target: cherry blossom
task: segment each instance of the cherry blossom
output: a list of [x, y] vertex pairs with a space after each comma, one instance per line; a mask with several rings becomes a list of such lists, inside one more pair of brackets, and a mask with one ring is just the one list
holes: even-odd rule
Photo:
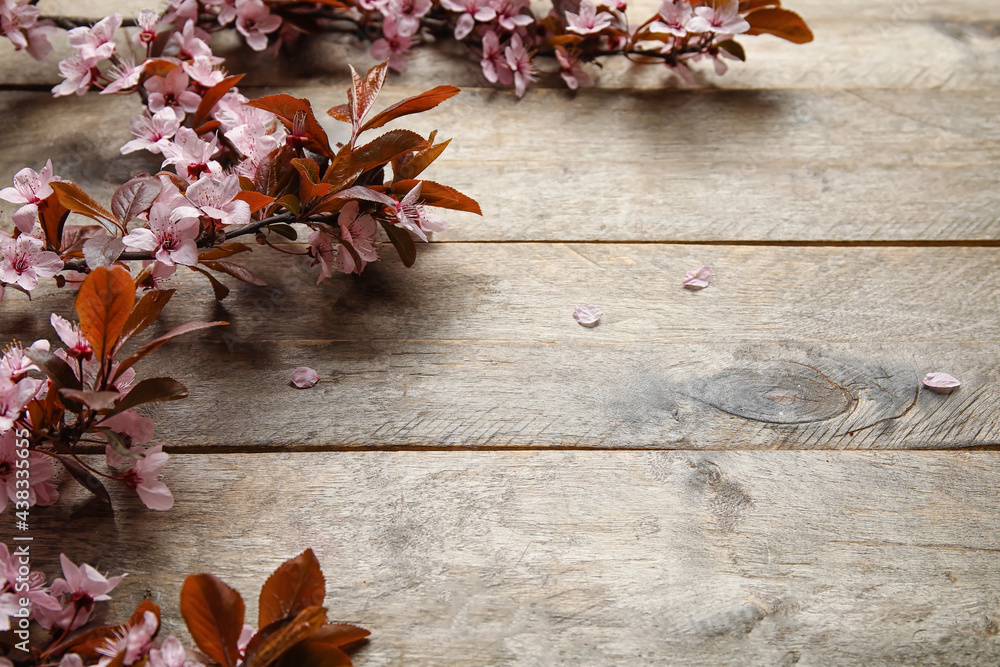
[[204, 215], [217, 221], [223, 225], [242, 225], [250, 222], [250, 208], [246, 201], [234, 199], [241, 191], [238, 175], [233, 174], [206, 174], [188, 188], [185, 194], [186, 199], [198, 208], [184, 207], [175, 209], [174, 215], [184, 214], [194, 217]]
[[93, 352], [90, 344], [77, 326], [53, 312], [50, 317], [50, 324], [67, 347], [66, 351], [69, 357], [87, 360], [92, 357]]
[[403, 34], [399, 29], [394, 16], [390, 14], [385, 16], [382, 28], [383, 37], [374, 41], [371, 48], [372, 57], [378, 60], [388, 60], [390, 68], [401, 73], [405, 68], [405, 56], [412, 44], [413, 36]]
[[389, 0], [386, 9], [387, 13], [392, 15], [398, 27], [399, 34], [411, 36], [416, 34], [420, 26], [420, 19], [428, 13], [432, 7], [431, 0]]
[[589, 304], [576, 307], [573, 312], [573, 316], [576, 321], [583, 326], [588, 327], [593, 327], [597, 325], [603, 313], [599, 307], [595, 305]]
[[50, 20], [38, 21], [41, 11], [27, 0], [15, 2], [9, 0], [0, 3], [0, 29], [3, 33], [14, 45], [15, 50], [24, 50], [37, 60], [44, 60], [53, 48], [48, 41], [48, 35], [56, 31], [54, 24]]
[[64, 654], [57, 667], [85, 667], [82, 659], [78, 654], [72, 653]]
[[[11, 554], [5, 544], [0, 543], [0, 632], [5, 632], [11, 629], [10, 617], [21, 608], [19, 598], [27, 598], [30, 609], [29, 615], [35, 617], [42, 610], [54, 611], [62, 609], [60, 603], [49, 594], [44, 573], [37, 571], [29, 571], [26, 577], [21, 569], [24, 564], [19, 555]], [[26, 583], [28, 590], [23, 590]]]
[[729, 0], [726, 4], [720, 7], [708, 6], [699, 6], [694, 9], [695, 16], [688, 21], [687, 26], [688, 31], [695, 33], [713, 32], [719, 35], [732, 35], [744, 33], [750, 29], [750, 25], [739, 13], [739, 0]]
[[68, 31], [66, 37], [68, 43], [75, 48], [78, 56], [91, 66], [102, 60], [110, 58], [117, 48], [113, 38], [114, 33], [122, 24], [122, 14], [116, 13], [102, 19], [91, 27], [77, 27]]
[[127, 247], [153, 252], [158, 261], [169, 266], [175, 264], [194, 266], [198, 261], [197, 246], [195, 241], [200, 231], [200, 223], [197, 217], [174, 217], [172, 207], [161, 202], [155, 202], [150, 210], [148, 227], [136, 228], [122, 239]]
[[297, 368], [292, 372], [291, 377], [292, 383], [299, 388], [310, 388], [319, 382], [319, 376], [315, 370], [308, 367], [303, 366]]
[[173, 108], [179, 119], [183, 120], [185, 114], [196, 111], [202, 98], [197, 93], [188, 90], [189, 80], [188, 74], [180, 67], [176, 67], [169, 72], [166, 77], [158, 76], [150, 77], [143, 85], [149, 93], [147, 105], [150, 111], [155, 114], [166, 107]]
[[119, 64], [109, 68], [108, 75], [112, 80], [100, 94], [107, 94], [119, 92], [124, 89], [132, 88], [138, 84], [143, 68], [143, 63], [137, 66], [132, 55], [122, 59]]
[[150, 650], [148, 658], [148, 667], [201, 667], [202, 663], [189, 659], [186, 651], [180, 641], [175, 636], [171, 635], [165, 639], [160, 647]]
[[180, 120], [172, 107], [165, 107], [150, 117], [147, 112], [141, 115], [133, 116], [130, 122], [130, 128], [135, 138], [121, 147], [121, 153], [125, 154], [141, 150], [146, 150], [155, 154], [160, 154], [170, 141], [180, 127]]
[[44, 251], [42, 241], [24, 234], [14, 239], [0, 230], [0, 281], [11, 284], [16, 284], [29, 291], [37, 287], [39, 279], [55, 276], [63, 267], [63, 262], [56, 253]]
[[[51, 480], [56, 472], [52, 460], [46, 456], [32, 450], [28, 454], [28, 479], [30, 486], [28, 490], [28, 506], [40, 505], [45, 506], [54, 504], [58, 498], [58, 492]], [[8, 499], [12, 502], [17, 501], [17, 477], [15, 473], [18, 468], [17, 441], [15, 430], [8, 430], [0, 435], [0, 484], [4, 487], [5, 493], [0, 492], [0, 512], [4, 512]]]
[[134, 624], [129, 624], [124, 631], [117, 631], [106, 640], [106, 644], [96, 649], [97, 653], [103, 656], [98, 663], [98, 667], [108, 667], [118, 656], [122, 656], [122, 664], [128, 666], [134, 664], [148, 653], [152, 645], [152, 642], [159, 625], [156, 615], [151, 611], [145, 611], [141, 622]]
[[137, 16], [136, 21], [140, 30], [136, 32], [132, 35], [132, 41], [138, 46], [146, 48], [147, 50], [152, 48], [158, 38], [159, 16], [154, 10], [148, 9], [141, 9]]
[[224, 72], [218, 69], [216, 59], [208, 56], [200, 55], [195, 57], [192, 61], [185, 61], [182, 65], [183, 70], [194, 81], [205, 88], [209, 88], [222, 81], [225, 77]]
[[527, 26], [534, 22], [533, 16], [522, 12], [529, 7], [529, 0], [495, 0], [494, 8], [495, 8], [499, 25], [506, 30], [512, 32], [516, 31], [520, 27]]
[[370, 214], [359, 215], [359, 202], [351, 201], [342, 208], [338, 218], [338, 222], [341, 232], [341, 242], [353, 248], [361, 261], [360, 266], [356, 266], [354, 259], [351, 254], [343, 249], [338, 250], [336, 261], [338, 269], [345, 273], [356, 272], [360, 274], [368, 262], [377, 261], [378, 257], [375, 247], [375, 240], [377, 229], [377, 223]]
[[567, 25], [567, 30], [582, 35], [595, 34], [600, 32], [611, 25], [613, 17], [606, 12], [598, 12], [596, 6], [588, 0], [582, 0], [579, 9], [579, 14], [567, 11], [566, 13]]
[[214, 56], [208, 44], [210, 37], [208, 33], [197, 27], [194, 20], [187, 20], [181, 31], [175, 31], [170, 37], [164, 48], [163, 55], [178, 58], [182, 60], [190, 60], [202, 56], [215, 59], [217, 63], [223, 60]]
[[402, 201], [395, 202], [395, 216], [398, 225], [406, 229], [422, 241], [428, 241], [425, 231], [443, 231], [447, 226], [444, 220], [438, 215], [428, 211], [421, 205], [417, 203], [423, 183], [419, 183], [412, 188]]
[[514, 81], [513, 73], [507, 63], [496, 32], [488, 31], [483, 35], [482, 44], [483, 56], [481, 64], [485, 78], [492, 83], [500, 83], [504, 85], [510, 85]]
[[319, 264], [321, 272], [316, 284], [322, 283], [327, 278], [333, 277], [333, 266], [336, 256], [336, 252], [334, 249], [335, 240], [328, 234], [320, 230], [315, 230], [310, 235], [308, 239], [310, 247], [310, 254], [314, 259], [312, 266]]
[[62, 553], [60, 559], [64, 578], [57, 578], [52, 582], [51, 594], [59, 597], [65, 607], [59, 611], [45, 612], [38, 617], [39, 624], [46, 629], [54, 627], [71, 631], [85, 625], [90, 619], [96, 602], [108, 601], [112, 598], [108, 595], [126, 575], [107, 578], [88, 564], [75, 565]]
[[529, 84], [536, 79], [534, 67], [529, 53], [524, 47], [520, 36], [515, 34], [505, 51], [507, 64], [513, 74], [515, 90], [518, 97], [523, 97]]
[[198, 0], [167, 0], [168, 8], [164, 16], [164, 21], [170, 23], [179, 24], [184, 21], [191, 23], [195, 22], [198, 18]]
[[667, 33], [683, 38], [688, 32], [687, 23], [693, 16], [690, 4], [682, 0], [663, 0], [658, 14], [663, 20], [654, 21], [650, 27], [654, 32]]
[[237, 0], [235, 9], [237, 14], [236, 25], [237, 30], [244, 36], [248, 45], [255, 51], [263, 51], [267, 46], [267, 34], [276, 31], [280, 26], [282, 22], [280, 17], [272, 14], [264, 3], [259, 0]]
[[941, 372], [930, 372], [922, 379], [922, 384], [927, 387], [945, 393], [951, 392], [962, 384], [959, 380], [949, 374]]
[[16, 204], [23, 204], [12, 216], [14, 223], [22, 233], [29, 234], [34, 226], [38, 212], [38, 204], [54, 193], [49, 183], [60, 180], [58, 176], [54, 176], [52, 163], [49, 159], [39, 173], [29, 168], [22, 169], [15, 174], [12, 187], [3, 188], [0, 192], [0, 199]]
[[73, 56], [59, 62], [59, 71], [65, 80], [53, 88], [52, 92], [54, 96], [84, 95], [90, 88], [94, 68], [78, 56]]
[[[24, 353], [24, 349], [18, 345], [11, 345], [0, 358], [0, 377], [4, 377], [14, 382], [21, 381], [29, 370], [40, 370]], [[47, 351], [51, 348], [48, 340], [42, 339], [33, 343], [28, 349]]]
[[683, 286], [695, 289], [703, 289], [709, 285], [713, 274], [712, 269], [707, 266], [702, 266], [698, 268], [688, 271], [683, 282]]
[[133, 468], [125, 473], [123, 477], [123, 483], [129, 488], [135, 490], [142, 501], [148, 508], [161, 511], [170, 509], [174, 503], [173, 496], [166, 484], [157, 479], [170, 456], [162, 451], [162, 444], [147, 448], [137, 448], [145, 457], [133, 461]]
[[456, 40], [462, 40], [472, 32], [476, 21], [483, 22], [490, 22], [497, 17], [496, 9], [486, 0], [441, 0], [442, 6], [451, 11], [461, 14], [457, 22], [454, 34]]
[[578, 54], [568, 52], [562, 47], [557, 47], [556, 52], [556, 57], [560, 67], [560, 75], [570, 89], [575, 90], [581, 85], [587, 87], [594, 85], [594, 81], [586, 71], [581, 66]]
[[195, 131], [182, 126], [175, 133], [174, 140], [161, 148], [165, 159], [162, 166], [173, 165], [178, 175], [190, 181], [196, 180], [205, 172], [221, 173], [222, 169], [219, 163], [211, 159], [219, 152], [217, 136], [213, 136], [210, 142], [200, 139]]

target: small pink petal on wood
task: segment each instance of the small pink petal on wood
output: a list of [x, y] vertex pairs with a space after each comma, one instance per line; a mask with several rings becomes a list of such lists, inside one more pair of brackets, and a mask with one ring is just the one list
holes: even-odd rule
[[923, 385], [929, 388], [946, 393], [951, 391], [960, 386], [961, 382], [950, 374], [937, 372], [933, 372], [927, 374], [922, 380]]
[[319, 382], [319, 376], [316, 371], [308, 367], [303, 366], [296, 369], [292, 372], [291, 377], [292, 383], [299, 388], [308, 388], [313, 386]]
[[703, 289], [709, 285], [713, 274], [712, 269], [708, 266], [703, 265], [697, 269], [691, 270], [687, 272], [682, 285], [695, 289]]
[[574, 309], [573, 316], [576, 321], [583, 326], [590, 327], [596, 326], [603, 313], [598, 306], [592, 304], [579, 306]]

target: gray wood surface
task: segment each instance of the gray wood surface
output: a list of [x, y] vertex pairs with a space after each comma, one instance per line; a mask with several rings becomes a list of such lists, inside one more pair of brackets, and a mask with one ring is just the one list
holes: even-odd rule
[[[117, 492], [115, 517], [99, 512], [74, 488], [61, 505], [39, 516], [38, 559], [53, 562], [58, 552], [94, 563], [103, 572], [130, 574], [113, 595], [112, 616], [124, 616], [146, 596], [164, 607], [168, 631], [180, 632], [177, 596], [186, 572], [212, 571], [244, 594], [250, 619], [256, 617], [256, 596], [268, 573], [284, 559], [313, 547], [326, 575], [330, 616], [372, 629], [371, 643], [356, 656], [357, 665], [823, 665], [985, 665], [1000, 661], [1000, 567], [996, 510], [1000, 471], [994, 454], [791, 452], [688, 453], [684, 452], [330, 453], [176, 456], [168, 465], [166, 478], [179, 500], [169, 515], [153, 515]], [[74, 538], [61, 532], [72, 516]]]

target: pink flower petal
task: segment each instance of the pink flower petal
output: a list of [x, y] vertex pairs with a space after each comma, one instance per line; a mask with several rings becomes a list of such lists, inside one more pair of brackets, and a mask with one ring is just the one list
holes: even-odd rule
[[576, 307], [573, 312], [573, 316], [581, 326], [591, 327], [596, 326], [603, 314], [599, 307], [595, 305], [589, 304]]
[[691, 270], [687, 272], [682, 285], [695, 289], [703, 289], [709, 285], [713, 274], [712, 269], [708, 266], [703, 265], [697, 269]]
[[303, 366], [296, 369], [292, 372], [291, 377], [292, 383], [299, 388], [308, 388], [313, 386], [319, 382], [319, 376], [316, 371], [308, 367]]
[[950, 374], [937, 372], [927, 373], [922, 382], [926, 387], [947, 393], [960, 386], [961, 382]]

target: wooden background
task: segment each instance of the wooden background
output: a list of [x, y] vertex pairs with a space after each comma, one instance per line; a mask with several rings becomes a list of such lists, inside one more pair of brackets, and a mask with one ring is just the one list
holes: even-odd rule
[[[162, 329], [193, 319], [227, 319], [233, 324], [168, 345], [139, 374], [170, 372], [191, 388], [191, 399], [155, 410], [159, 438], [173, 454], [165, 478], [178, 499], [174, 510], [158, 515], [117, 491], [112, 515], [69, 482], [57, 507], [33, 510], [36, 564], [55, 576], [58, 552], [126, 577], [109, 613], [119, 619], [146, 596], [164, 607], [168, 630], [184, 635], [176, 604], [184, 575], [209, 570], [242, 591], [255, 618], [257, 590], [275, 565], [311, 546], [327, 573], [330, 616], [373, 629], [372, 641], [354, 658], [357, 665], [850, 665], [983, 665], [1000, 661], [999, 375], [998, 170], [1000, 155], [1000, 4], [982, 1], [788, 0], [813, 26], [816, 42], [799, 47], [766, 36], [744, 39], [750, 61], [686, 89], [659, 67], [631, 70], [610, 62], [595, 89], [571, 93], [546, 77], [522, 100], [487, 86], [474, 62], [428, 47], [383, 91], [382, 105], [443, 82], [461, 85], [464, 94], [405, 126], [455, 139], [427, 176], [479, 198], [485, 217], [457, 214], [407, 271], [391, 255], [358, 278], [341, 276], [315, 287], [315, 271], [258, 251], [248, 262], [273, 288], [239, 287], [219, 306], [202, 278], [183, 275]], [[58, 172], [104, 200], [131, 174], [157, 168], [149, 155], [119, 156], [136, 100], [96, 96], [53, 100], [56, 66], [37, 63], [0, 45], [0, 184], [51, 156]], [[360, 69], [373, 64], [367, 53], [331, 39], [309, 42], [290, 63], [236, 50], [229, 66], [246, 72], [250, 97], [280, 90], [309, 98], [319, 110], [343, 102], [348, 61]], [[45, 287], [31, 304], [16, 294], [0, 305], [0, 340], [53, 338], [46, 313], [70, 314], [72, 294]], [[42, 10], [100, 17], [112, 6], [134, 14], [144, 2], [41, 0]], [[919, 389], [928, 371], [949, 371], [965, 384], [948, 397]], [[709, 289], [690, 293], [679, 286], [686, 270], [705, 263], [717, 272]], [[607, 313], [598, 328], [584, 330], [570, 316], [581, 303], [597, 303]], [[291, 388], [288, 374], [300, 364], [317, 368], [323, 382], [306, 392]], [[632, 19], [656, 10], [643, 0]]]

